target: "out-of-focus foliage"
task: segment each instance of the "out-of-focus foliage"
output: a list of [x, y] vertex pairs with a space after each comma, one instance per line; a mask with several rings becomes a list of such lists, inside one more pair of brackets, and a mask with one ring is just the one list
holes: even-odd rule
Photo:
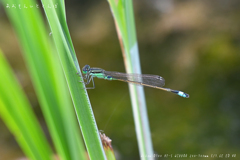
[[[166, 79], [166, 87], [182, 90], [190, 95], [190, 99], [184, 99], [173, 94], [150, 88], [145, 88], [149, 118], [154, 148], [157, 154], [175, 154], [179, 153], [188, 154], [236, 154], [240, 147], [240, 124], [239, 114], [240, 98], [240, 31], [240, 2], [236, 0], [222, 1], [224, 0], [214, 1], [188, 0], [182, 1], [166, 0], [154, 0], [152, 1], [134, 1], [135, 16], [141, 63], [143, 73], [160, 75]], [[98, 67], [108, 70], [125, 72], [120, 48], [111, 13], [107, 1], [85, 1], [67, 1], [66, 8], [67, 19], [74, 45], [80, 64], [88, 64], [93, 67]], [[122, 82], [95, 80], [96, 88], [88, 92], [99, 129], [103, 130], [112, 140], [112, 145], [120, 159], [139, 159], [136, 139], [127, 85]], [[11, 64], [31, 103], [39, 117], [41, 124], [45, 127], [38, 104], [22, 59], [15, 36], [2, 10], [0, 16], [0, 46]], [[23, 154], [1, 121], [0, 123], [0, 155], [16, 157]]]

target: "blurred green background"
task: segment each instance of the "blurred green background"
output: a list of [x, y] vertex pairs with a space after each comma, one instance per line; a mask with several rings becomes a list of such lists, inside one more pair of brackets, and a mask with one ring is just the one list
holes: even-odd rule
[[[150, 88], [145, 88], [146, 99], [153, 144], [155, 153], [160, 155], [169, 154], [204, 154], [231, 155], [240, 153], [240, 44], [240, 0], [216, 0], [210, 1], [192, 0], [166, 0], [138, 1], [134, 0], [135, 18], [140, 55], [142, 73], [159, 75], [165, 78], [167, 88], [181, 90], [191, 95], [189, 99], [185, 99], [170, 93]], [[68, 0], [66, 4], [66, 11], [69, 28], [81, 68], [87, 63], [92, 67], [99, 67], [111, 71], [125, 72], [123, 60], [117, 35], [110, 9], [107, 1], [88, 0]], [[139, 155], [127, 83], [113, 81], [95, 80], [96, 89], [88, 91], [99, 130], [103, 130], [105, 134], [111, 138], [117, 159], [132, 160], [139, 160]], [[43, 129], [50, 142], [50, 137], [45, 123], [21, 53], [17, 38], [4, 12], [5, 6], [1, 6], [0, 15], [0, 46], [10, 63], [17, 77], [29, 99]], [[0, 159], [7, 160], [25, 156], [14, 139], [0, 118]]]

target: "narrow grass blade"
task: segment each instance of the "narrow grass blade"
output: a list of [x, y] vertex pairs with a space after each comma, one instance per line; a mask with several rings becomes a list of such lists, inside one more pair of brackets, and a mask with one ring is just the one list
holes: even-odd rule
[[[60, 14], [60, 10], [50, 10], [45, 8], [45, 12], [51, 29], [55, 44], [57, 47], [58, 52], [61, 63], [68, 86], [71, 96], [75, 109], [81, 129], [82, 133], [85, 143], [90, 159], [95, 159], [102, 160], [106, 158], [101, 142], [98, 132], [98, 130], [91, 107], [90, 102], [86, 90], [82, 88], [86, 86], [78, 81], [82, 81], [80, 69], [76, 56], [72, 43], [65, 18], [63, 13]], [[43, 4], [53, 4], [54, 1], [42, 0]], [[75, 73], [79, 73], [80, 77]]]
[[0, 94], [0, 115], [3, 120], [14, 135], [19, 144], [25, 153], [30, 159], [37, 160], [43, 159], [46, 160], [50, 160], [52, 155], [51, 149], [46, 140], [39, 124], [38, 123], [36, 118], [26, 97], [20, 86], [15, 78], [11, 69], [3, 55], [0, 50], [0, 53]]
[[[37, 1], [31, 0], [22, 0], [21, 5], [29, 6], [34, 5], [34, 8], [21, 8], [23, 9], [6, 8], [7, 15], [12, 23], [17, 34], [23, 51], [25, 60], [28, 68], [44, 115], [55, 147], [58, 155], [63, 160], [69, 160], [86, 159], [84, 147], [81, 141], [79, 129], [77, 123], [72, 106], [69, 93], [66, 84], [60, 63], [53, 46], [51, 46], [51, 40], [47, 33], [40, 13], [40, 9], [35, 7]], [[3, 4], [7, 7], [7, 4], [19, 4], [19, 0], [2, 0]], [[58, 50], [62, 50], [62, 46], [56, 49]], [[45, 7], [51, 4], [49, 2]], [[51, 10], [55, 8], [47, 8]], [[52, 33], [56, 35], [57, 33]]]
[[[110, 5], [111, 10], [113, 15], [117, 31], [123, 54], [126, 71], [128, 73], [136, 73], [141, 74], [140, 62], [139, 57], [138, 48], [135, 29], [133, 9], [132, 0], [108, 0]], [[153, 151], [152, 142], [151, 138], [146, 106], [144, 91], [142, 86], [137, 86], [129, 84], [130, 93], [133, 111], [134, 117], [135, 126], [137, 135], [138, 143], [141, 159], [153, 159]]]

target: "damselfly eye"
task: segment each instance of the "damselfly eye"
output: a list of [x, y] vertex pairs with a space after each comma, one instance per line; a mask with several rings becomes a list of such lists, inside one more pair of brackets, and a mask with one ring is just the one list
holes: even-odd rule
[[89, 65], [85, 65], [82, 70], [84, 72], [86, 72], [90, 70], [90, 66]]

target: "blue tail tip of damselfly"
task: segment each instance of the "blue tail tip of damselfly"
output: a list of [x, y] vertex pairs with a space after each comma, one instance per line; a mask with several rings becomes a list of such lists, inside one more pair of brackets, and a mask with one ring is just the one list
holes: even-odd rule
[[171, 92], [176, 94], [180, 96], [185, 98], [189, 98], [189, 94], [185, 93], [181, 91], [175, 90], [171, 90]]

